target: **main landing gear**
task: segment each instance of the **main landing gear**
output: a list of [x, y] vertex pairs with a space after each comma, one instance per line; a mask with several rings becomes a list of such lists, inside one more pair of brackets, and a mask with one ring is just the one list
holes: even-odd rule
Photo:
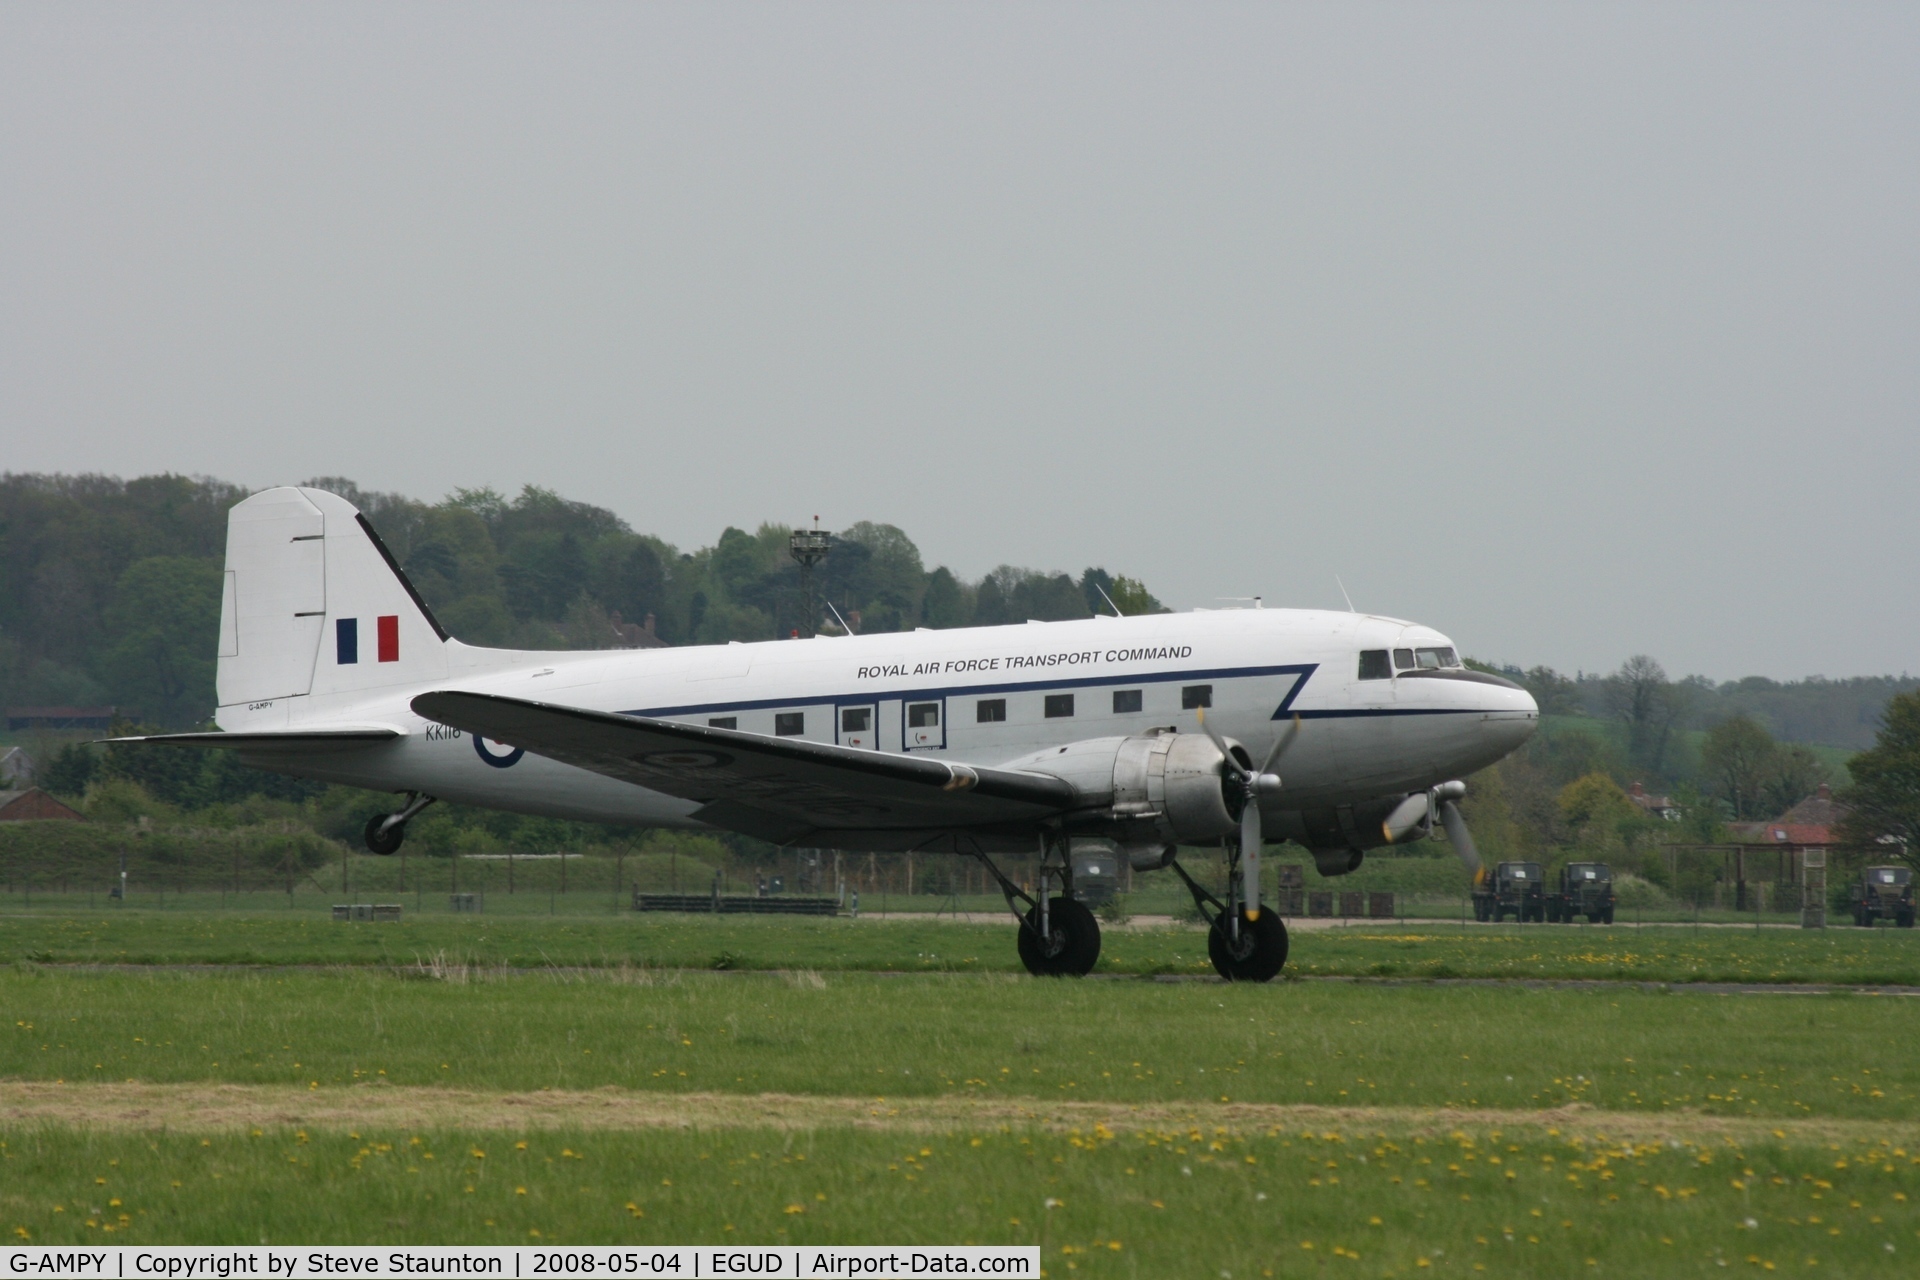
[[[1038, 898], [1026, 893], [1005, 876], [989, 857], [976, 849], [974, 855], [995, 879], [1019, 925], [1017, 948], [1023, 964], [1035, 976], [1084, 976], [1096, 966], [1101, 946], [1100, 928], [1090, 909], [1072, 897], [1071, 862], [1066, 839], [1041, 837]], [[1059, 896], [1050, 895], [1050, 884], [1057, 876], [1060, 887]]]
[[1168, 863], [1185, 884], [1209, 926], [1208, 941], [1209, 958], [1219, 975], [1231, 982], [1267, 982], [1280, 973], [1290, 948], [1286, 927], [1277, 912], [1241, 902], [1238, 843], [1229, 839], [1225, 844], [1228, 862], [1228, 902], [1223, 902], [1193, 880], [1176, 859]]
[[397, 852], [403, 842], [406, 823], [435, 801], [435, 797], [409, 791], [407, 804], [400, 810], [391, 814], [377, 815], [369, 820], [364, 831], [364, 841], [369, 851], [382, 856], [389, 856]]

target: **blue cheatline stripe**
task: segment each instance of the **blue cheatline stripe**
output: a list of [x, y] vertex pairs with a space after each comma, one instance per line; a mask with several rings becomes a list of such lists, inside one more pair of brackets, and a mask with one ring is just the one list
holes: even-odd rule
[[336, 639], [337, 663], [341, 665], [357, 664], [357, 618], [341, 618], [336, 620]]
[[1273, 666], [1201, 669], [1158, 673], [1116, 675], [994, 684], [963, 685], [907, 690], [867, 690], [856, 693], [708, 703], [629, 710], [618, 714], [653, 717], [824, 705], [866, 705], [899, 699], [922, 700], [1016, 692], [1029, 692], [1107, 686], [1120, 686], [1289, 675], [1298, 677], [1275, 713], [1275, 719], [1290, 713], [1289, 708], [1319, 664], [1308, 663]]

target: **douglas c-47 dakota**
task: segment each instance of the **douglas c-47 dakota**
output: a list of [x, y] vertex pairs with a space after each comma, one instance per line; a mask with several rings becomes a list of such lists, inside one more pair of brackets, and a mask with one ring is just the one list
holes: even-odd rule
[[[1284, 922], [1261, 907], [1259, 865], [1264, 839], [1290, 839], [1310, 849], [1322, 875], [1356, 870], [1366, 850], [1443, 831], [1472, 874], [1482, 869], [1458, 806], [1465, 776], [1516, 750], [1538, 726], [1535, 701], [1512, 682], [1463, 667], [1449, 638], [1415, 623], [1345, 612], [1248, 609], [637, 651], [522, 652], [471, 647], [449, 637], [355, 507], [326, 491], [283, 486], [251, 496], [230, 512], [217, 671], [219, 733], [156, 735], [146, 742], [234, 750], [249, 766], [407, 796], [403, 807], [368, 824], [366, 843], [377, 854], [397, 851], [409, 820], [436, 799], [566, 819], [740, 833], [777, 844], [888, 852], [940, 852], [977, 859], [996, 880], [1016, 918], [1019, 955], [1033, 974], [1085, 975], [1099, 957], [1099, 926], [1071, 892], [1071, 837], [1104, 837], [1139, 871], [1166, 869], [1182, 879], [1210, 926], [1210, 957], [1227, 979], [1265, 981], [1281, 971], [1288, 949]], [[1181, 846], [1225, 844], [1230, 872], [1224, 899], [1197, 883], [1177, 860]], [[1039, 883], [1030, 895], [1004, 873], [995, 859], [1038, 854]]]

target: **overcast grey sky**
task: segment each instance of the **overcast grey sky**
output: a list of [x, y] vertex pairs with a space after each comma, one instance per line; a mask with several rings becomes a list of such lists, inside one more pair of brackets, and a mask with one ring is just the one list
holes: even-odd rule
[[1648, 651], [1675, 672], [1792, 677], [1920, 670], [1914, 494], [1920, 454], [1920, 7], [1909, 4], [1127, 5], [61, 4], [0, 7], [0, 468], [207, 473], [262, 487], [326, 473], [434, 499], [457, 486], [548, 485], [688, 547], [768, 519], [897, 522], [937, 561], [974, 576], [1000, 562], [1135, 573], [1178, 608], [1256, 592], [1275, 604], [1339, 606], [1338, 573], [1361, 608], [1432, 622], [1482, 658], [1595, 670]]

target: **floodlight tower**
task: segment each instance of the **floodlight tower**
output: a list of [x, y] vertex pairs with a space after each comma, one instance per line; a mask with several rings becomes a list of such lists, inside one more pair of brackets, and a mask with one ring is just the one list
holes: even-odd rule
[[805, 603], [805, 636], [811, 639], [815, 634], [814, 624], [815, 612], [813, 585], [813, 567], [828, 556], [832, 541], [831, 534], [818, 528], [819, 517], [815, 515], [813, 529], [795, 529], [790, 536], [790, 554], [800, 567]]

